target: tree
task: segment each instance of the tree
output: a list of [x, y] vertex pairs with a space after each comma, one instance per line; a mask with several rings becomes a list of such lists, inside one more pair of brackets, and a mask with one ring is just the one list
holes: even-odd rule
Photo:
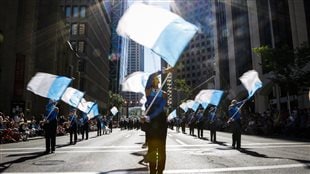
[[262, 59], [262, 65], [264, 73], [272, 72], [273, 76], [269, 77], [270, 81], [271, 80], [280, 86], [285, 88], [287, 90], [295, 90], [299, 87], [310, 87], [310, 77], [309, 79], [310, 72], [309, 68], [310, 60], [310, 47], [306, 45], [302, 45], [294, 50], [290, 49], [286, 46], [279, 48], [269, 48], [268, 46], [264, 46], [256, 48], [254, 48], [254, 52], [259, 55]]
[[[287, 91], [287, 95], [288, 99], [291, 92], [297, 92], [301, 89], [305, 87], [309, 88], [310, 84], [310, 46], [304, 44], [294, 50], [289, 48], [290, 47], [285, 46], [278, 48], [270, 48], [267, 46], [263, 46], [253, 49], [256, 54], [262, 58], [262, 64], [263, 72], [267, 73], [271, 72], [272, 75], [268, 78], [273, 82], [278, 85], [283, 89]], [[289, 110], [290, 110], [289, 101], [288, 103]]]
[[112, 91], [109, 91], [109, 96], [110, 106], [113, 107], [111, 106], [116, 106], [118, 108], [122, 107], [122, 105], [123, 105], [125, 101], [121, 95], [113, 93]]
[[[185, 80], [183, 79], [175, 79], [174, 82], [174, 86], [178, 94], [179, 95], [181, 92], [181, 95], [182, 93], [185, 99], [189, 98], [190, 94], [191, 94], [191, 90], [189, 85], [187, 85]], [[182, 103], [183, 101], [184, 100], [179, 100], [179, 101], [178, 105]], [[180, 97], [178, 95], [178, 98]]]

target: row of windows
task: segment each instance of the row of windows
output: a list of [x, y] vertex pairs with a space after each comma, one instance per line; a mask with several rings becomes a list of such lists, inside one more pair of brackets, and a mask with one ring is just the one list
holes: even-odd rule
[[85, 50], [86, 44], [86, 42], [84, 41], [78, 40], [80, 41], [73, 41], [75, 40], [69, 42], [71, 43], [73, 49], [78, 52], [81, 53], [85, 53], [86, 49]]
[[75, 18], [79, 17], [82, 18], [86, 17], [86, 6], [65, 6], [64, 9], [66, 18], [75, 17]]
[[72, 23], [71, 26], [71, 35], [85, 35], [86, 29], [86, 24], [84, 23], [76, 24], [78, 23]]

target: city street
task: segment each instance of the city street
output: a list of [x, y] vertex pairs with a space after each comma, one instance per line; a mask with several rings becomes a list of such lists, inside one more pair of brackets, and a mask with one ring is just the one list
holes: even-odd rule
[[[242, 150], [239, 151], [231, 148], [231, 133], [217, 132], [217, 144], [209, 142], [209, 131], [205, 130], [204, 135], [205, 139], [201, 139], [187, 134], [178, 133], [174, 130], [169, 129], [167, 139], [167, 154], [166, 169], [164, 173], [174, 173], [178, 174], [185, 173], [266, 173], [281, 174], [285, 173], [293, 174], [310, 173], [310, 142], [293, 140], [287, 140], [275, 138], [265, 138], [256, 136], [242, 135]], [[96, 137], [96, 132], [91, 132], [89, 140], [80, 141], [75, 145], [68, 145], [69, 140], [69, 136], [63, 136], [57, 137], [57, 145], [56, 152], [52, 154], [44, 155], [45, 146], [43, 137], [23, 142], [0, 145], [1, 162], [0, 167], [0, 173], [10, 172], [51, 173], [71, 172], [76, 173], [148, 173], [148, 169], [146, 165], [138, 162], [142, 159], [142, 155], [146, 153], [146, 149], [142, 149], [141, 146], [144, 142], [144, 133], [140, 130], [126, 130], [114, 129], [111, 134]]]

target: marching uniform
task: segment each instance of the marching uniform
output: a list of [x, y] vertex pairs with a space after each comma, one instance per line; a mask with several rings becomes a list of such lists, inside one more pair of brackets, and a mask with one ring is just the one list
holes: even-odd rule
[[232, 138], [232, 147], [235, 148], [240, 149], [241, 147], [241, 115], [239, 107], [244, 103], [244, 101], [238, 102], [235, 100], [234, 99], [231, 103], [231, 104], [229, 107], [229, 114], [230, 118], [228, 122], [231, 123], [232, 123], [232, 133], [233, 131]]
[[56, 142], [57, 124], [57, 118], [59, 110], [56, 106], [56, 102], [51, 102], [47, 105], [46, 109], [44, 129], [45, 133], [46, 150], [45, 153], [54, 153], [55, 149]]
[[210, 130], [210, 138], [211, 142], [216, 142], [216, 115], [215, 111], [212, 111], [212, 109], [209, 113]]
[[88, 118], [86, 114], [83, 114], [82, 123], [81, 121], [82, 125], [82, 139], [84, 139], [84, 133], [85, 135], [86, 141], [88, 139], [89, 131], [89, 127]]
[[[77, 115], [76, 116], [75, 111], [72, 111], [69, 116], [70, 124], [69, 130], [70, 134], [70, 144], [76, 144], [77, 140], [77, 128], [78, 130]], [[72, 140], [74, 137], [74, 143]]]

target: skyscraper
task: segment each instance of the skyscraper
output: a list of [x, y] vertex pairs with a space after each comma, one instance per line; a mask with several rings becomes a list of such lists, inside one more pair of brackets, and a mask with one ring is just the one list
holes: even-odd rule
[[[122, 82], [126, 76], [134, 72], [139, 71], [144, 71], [144, 47], [141, 45], [127, 38], [122, 38], [122, 43], [121, 48], [122, 46], [120, 65], [120, 82]], [[131, 103], [130, 107], [131, 106], [141, 105], [139, 103], [141, 96], [143, 95], [139, 94], [130, 92], [122, 92], [122, 94], [127, 103]], [[124, 9], [124, 11], [130, 6], [132, 2], [123, 1]]]
[[[174, 4], [171, 4], [171, 10], [175, 13], [179, 15], [187, 21], [197, 26], [199, 30], [189, 44], [179, 59], [178, 63], [176, 66], [177, 71], [174, 76], [174, 79], [184, 79], [189, 86], [191, 87], [193, 95], [203, 88], [214, 88], [214, 82], [213, 78], [214, 74], [214, 35], [213, 26], [215, 22], [214, 16], [212, 12], [212, 7], [211, 0], [196, 0], [194, 1], [174, 1]], [[181, 100], [181, 98], [176, 100]]]
[[74, 50], [79, 56], [78, 60], [80, 76], [78, 85], [79, 89], [86, 92], [86, 97], [98, 103], [100, 109], [106, 108], [108, 107], [109, 93], [108, 95], [109, 87], [109, 59], [111, 44], [111, 30], [110, 26], [111, 22], [111, 18], [110, 14], [111, 10], [111, 5], [110, 1], [94, 0], [90, 1], [82, 0], [84, 1], [76, 0], [60, 0], [60, 4], [67, 21], [66, 25], [70, 28], [70, 42]]
[[[272, 101], [276, 100], [278, 110], [281, 103], [286, 103], [288, 99], [284, 97], [280, 100], [281, 96], [278, 86], [268, 85], [267, 76], [261, 66], [261, 58], [254, 54], [251, 48], [259, 47], [263, 45], [267, 45], [272, 48], [278, 48], [285, 45], [292, 49], [297, 47], [304, 43], [309, 43], [309, 16], [309, 3], [303, 0], [292, 1], [290, 0], [240, 0], [236, 1], [230, 0], [212, 0], [213, 6], [213, 10], [216, 16], [215, 35], [216, 83], [217, 88], [229, 90], [228, 99], [237, 98], [246, 98], [245, 90], [238, 79], [245, 71], [252, 69], [257, 70], [264, 83], [263, 90], [255, 96], [255, 112], [263, 112], [273, 104], [276, 104]], [[309, 100], [308, 103], [299, 103], [299, 106], [310, 105]], [[294, 100], [298, 100], [296, 97]]]

